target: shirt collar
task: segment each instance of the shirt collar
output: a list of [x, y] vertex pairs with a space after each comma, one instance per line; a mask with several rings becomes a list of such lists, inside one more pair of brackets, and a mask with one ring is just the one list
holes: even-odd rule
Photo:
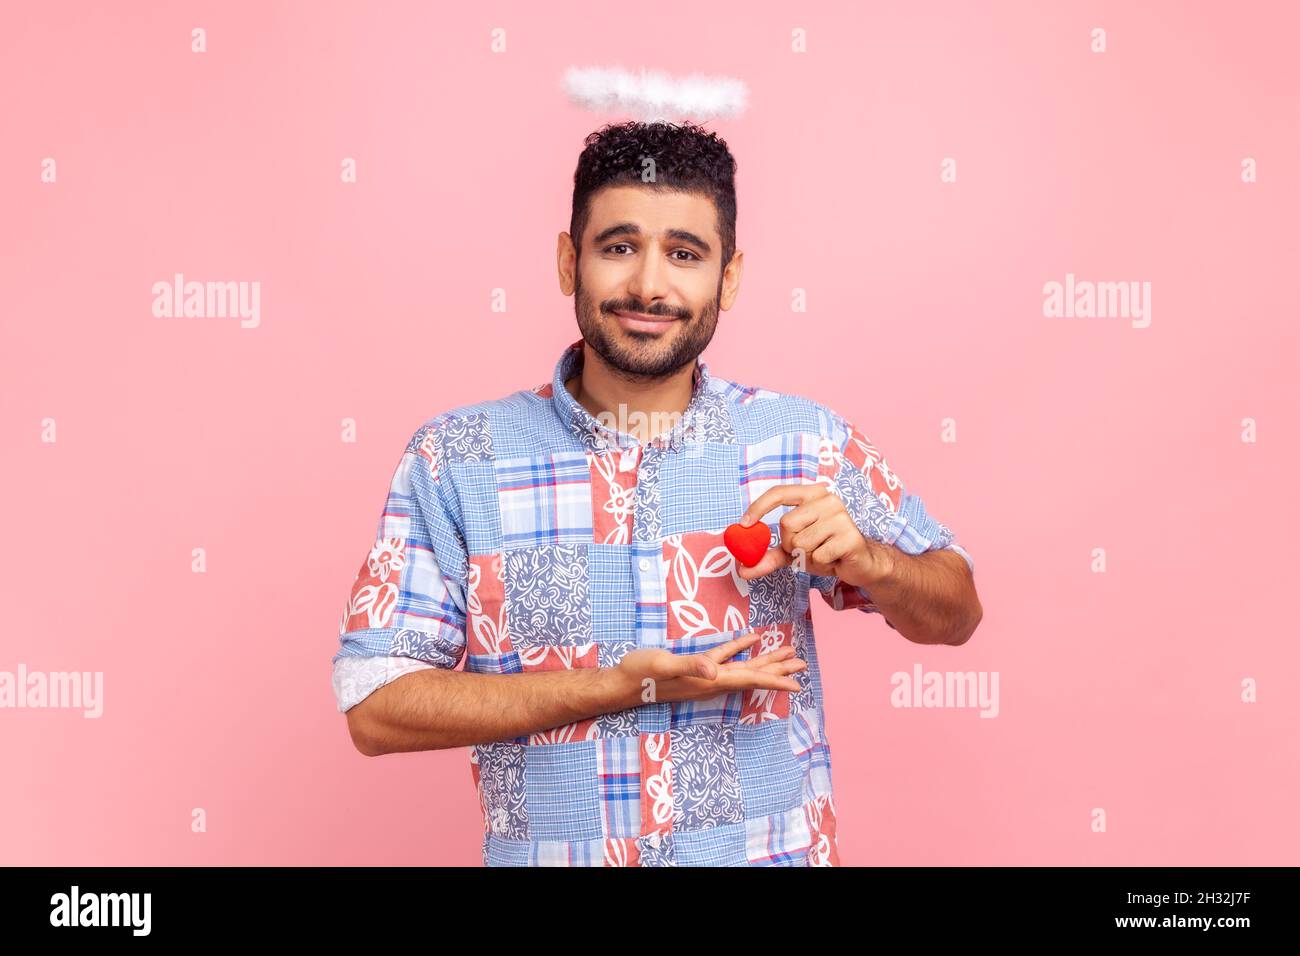
[[710, 404], [708, 400], [710, 375], [707, 364], [698, 358], [693, 375], [692, 394], [687, 407], [672, 429], [643, 442], [628, 433], [607, 425], [594, 416], [573, 397], [565, 386], [565, 382], [580, 370], [584, 361], [583, 340], [579, 339], [564, 350], [554, 369], [551, 399], [556, 412], [583, 440], [588, 449], [598, 451], [633, 448], [639, 445], [680, 450], [684, 442], [698, 435]]

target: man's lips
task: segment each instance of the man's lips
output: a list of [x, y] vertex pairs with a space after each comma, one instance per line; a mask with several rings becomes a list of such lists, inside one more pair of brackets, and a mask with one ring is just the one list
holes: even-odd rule
[[659, 331], [666, 328], [674, 322], [679, 321], [676, 317], [668, 316], [647, 315], [641, 313], [617, 311], [613, 314], [624, 328], [634, 331]]

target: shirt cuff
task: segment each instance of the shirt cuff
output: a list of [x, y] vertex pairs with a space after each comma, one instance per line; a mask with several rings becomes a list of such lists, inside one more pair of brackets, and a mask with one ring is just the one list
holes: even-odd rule
[[339, 712], [345, 712], [382, 686], [406, 674], [421, 670], [433, 668], [433, 664], [407, 657], [348, 656], [338, 658], [334, 664], [332, 682]]

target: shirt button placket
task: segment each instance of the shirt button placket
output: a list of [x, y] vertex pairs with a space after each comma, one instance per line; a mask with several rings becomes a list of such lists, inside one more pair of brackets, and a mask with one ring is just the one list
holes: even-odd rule
[[[658, 476], [658, 450], [643, 445], [636, 483], [638, 501], [635, 510], [629, 558], [634, 582], [636, 633], [636, 647], [666, 648], [667, 624], [666, 590], [662, 566], [662, 542], [659, 535], [659, 515], [654, 512], [652, 503], [660, 501], [656, 484]], [[671, 702], [642, 703], [637, 710], [638, 724], [640, 733], [667, 733], [671, 725]]]

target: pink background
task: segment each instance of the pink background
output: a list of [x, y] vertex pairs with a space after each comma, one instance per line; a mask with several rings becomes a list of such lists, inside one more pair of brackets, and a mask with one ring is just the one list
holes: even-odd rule
[[[753, 97], [745, 118], [714, 123], [737, 155], [743, 291], [703, 357], [722, 376], [817, 398], [852, 418], [973, 555], [986, 617], [963, 648], [914, 646], [872, 618], [815, 604], [844, 864], [1295, 864], [1300, 850], [1297, 633], [1291, 606], [1296, 510], [1298, 117], [1294, 6], [1172, 3], [567, 6], [271, 3], [33, 4], [6, 8], [0, 33], [0, 276], [5, 610], [0, 669], [104, 671], [104, 716], [62, 710], [0, 710], [0, 864], [478, 864], [481, 825], [466, 749], [368, 759], [353, 751], [329, 685], [339, 617], [406, 438], [437, 411], [543, 383], [578, 329], [555, 280], [554, 237], [568, 225], [572, 171], [584, 136], [607, 119], [568, 106], [557, 85], [568, 64], [646, 66], [743, 76]], [[1001, 715], [890, 707], [891, 673], [923, 668], [999, 672]], [[262, 282], [262, 320], [153, 318], [151, 285], [179, 271], [194, 279]], [[1042, 285], [1078, 278], [1151, 282], [1153, 321], [1044, 318]], [[809, 315], [790, 314], [794, 287], [808, 289]], [[208, 53], [189, 52], [193, 26], [207, 28]], [[808, 53], [790, 53], [791, 28], [807, 30]], [[359, 183], [340, 183], [340, 162], [357, 159]], [[207, 549], [208, 573], [191, 573], [191, 548]], [[44, 417], [57, 419], [58, 444], [39, 441]], [[491, 28], [506, 29], [507, 53], [490, 53]], [[1107, 29], [1108, 52], [1089, 51], [1094, 26]], [[57, 160], [57, 184], [40, 182], [42, 158]], [[1258, 421], [1258, 443], [1240, 441], [1242, 418]], [[1258, 183], [1241, 182], [1242, 158], [1257, 159]], [[940, 161], [957, 160], [957, 183], [940, 183]], [[340, 441], [342, 418], [357, 419], [359, 441]], [[507, 289], [509, 312], [489, 311], [495, 287]], [[193, 807], [207, 810], [207, 833], [190, 832]], [[1094, 547], [1107, 549], [1108, 572], [1089, 570]], [[1258, 681], [1258, 703], [1239, 700], [1245, 677]], [[940, 441], [942, 419], [956, 419], [958, 442]], [[1092, 808], [1106, 809], [1107, 833], [1091, 832]]]

